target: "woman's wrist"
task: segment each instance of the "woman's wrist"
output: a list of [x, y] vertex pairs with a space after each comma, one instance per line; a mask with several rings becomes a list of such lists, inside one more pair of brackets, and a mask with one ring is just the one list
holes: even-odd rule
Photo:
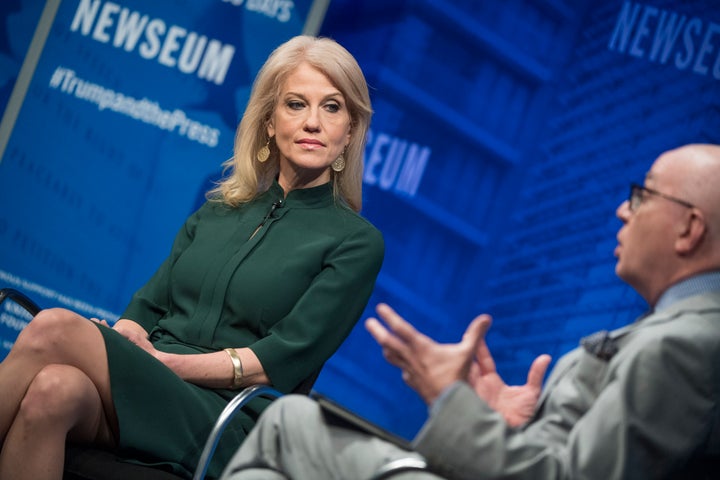
[[237, 389], [241, 387], [243, 383], [244, 374], [242, 362], [237, 352], [234, 348], [227, 348], [223, 350], [227, 353], [231, 360], [233, 369], [232, 372], [232, 379], [230, 385], [230, 389]]

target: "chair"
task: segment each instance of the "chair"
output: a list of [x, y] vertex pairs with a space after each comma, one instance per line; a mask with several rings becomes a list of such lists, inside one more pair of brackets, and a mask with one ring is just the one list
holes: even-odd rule
[[[152, 467], [125, 462], [111, 451], [97, 447], [68, 444], [66, 449], [65, 468], [63, 480], [183, 480], [180, 476], [160, 468]], [[204, 479], [211, 458], [225, 428], [233, 417], [253, 398], [262, 397], [273, 399], [279, 397], [282, 393], [268, 386], [256, 385], [244, 389], [232, 399], [218, 417], [204, 448], [197, 466], [194, 478], [196, 480]], [[36, 303], [23, 293], [11, 288], [1, 288], [0, 293], [0, 306], [6, 300], [11, 300], [27, 311], [30, 315], [35, 316], [41, 309]], [[303, 381], [292, 393], [309, 394], [319, 373], [319, 369], [315, 374]]]
[[236, 413], [240, 411], [245, 404], [256, 397], [263, 397], [273, 399], [280, 397], [282, 393], [266, 385], [254, 385], [244, 389], [229, 402], [219, 416], [207, 440], [204, 448], [202, 452], [192, 480], [204, 480], [211, 459], [217, 445], [224, 430]]
[[0, 306], [6, 299], [10, 299], [25, 309], [29, 313], [34, 316], [41, 310], [39, 306], [27, 296], [14, 289], [8, 288], [0, 289]]

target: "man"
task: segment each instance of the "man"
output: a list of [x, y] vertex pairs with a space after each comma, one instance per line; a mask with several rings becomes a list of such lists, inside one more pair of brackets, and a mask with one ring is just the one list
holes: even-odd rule
[[413, 442], [413, 454], [370, 436], [326, 424], [316, 404], [306, 397], [288, 396], [271, 405], [225, 471], [224, 479], [365, 479], [387, 461], [409, 455], [423, 455], [432, 473], [413, 474], [413, 478], [473, 479], [478, 478], [547, 479], [694, 478], [711, 473], [708, 466], [720, 463], [720, 290], [720, 145], [694, 144], [666, 152], [655, 161], [642, 186], [633, 185], [630, 197], [615, 212], [623, 224], [617, 235], [616, 273], [646, 300], [652, 312], [627, 327], [584, 339], [583, 345], [559, 359], [541, 394], [539, 390], [550, 358], [542, 355], [532, 364], [526, 386], [507, 387], [498, 376], [483, 337], [491, 321], [485, 314], [473, 320], [459, 344], [439, 344], [418, 332], [384, 304], [377, 308], [390, 330], [373, 318], [365, 324], [382, 349], [388, 361], [401, 368], [404, 380], [431, 406], [430, 417]]

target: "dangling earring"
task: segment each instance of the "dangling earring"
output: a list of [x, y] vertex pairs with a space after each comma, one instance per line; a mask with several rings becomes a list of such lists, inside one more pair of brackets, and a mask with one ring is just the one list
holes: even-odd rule
[[269, 146], [270, 140], [269, 138], [268, 140], [264, 146], [258, 151], [256, 157], [258, 161], [258, 162], [263, 163], [263, 162], [267, 161], [270, 155], [270, 150]]
[[345, 158], [344, 160], [344, 155], [345, 151], [342, 152], [331, 164], [331, 166], [332, 170], [338, 173], [343, 171], [346, 165]]

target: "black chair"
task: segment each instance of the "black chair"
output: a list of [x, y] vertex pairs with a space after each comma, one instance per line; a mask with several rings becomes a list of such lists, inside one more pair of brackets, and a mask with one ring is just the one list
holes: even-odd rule
[[236, 413], [240, 411], [245, 404], [255, 397], [261, 397], [275, 399], [281, 397], [282, 393], [271, 387], [266, 385], [255, 385], [246, 388], [231, 400], [220, 414], [207, 440], [204, 448], [202, 452], [192, 480], [204, 480], [210, 461], [224, 430]]
[[[183, 478], [160, 467], [152, 467], [126, 462], [112, 451], [92, 446], [67, 444], [63, 480], [183, 480]], [[260, 396], [273, 399], [282, 394], [268, 386], [256, 385], [245, 389], [230, 401], [218, 418], [207, 441], [196, 470], [194, 479], [204, 479], [207, 468], [223, 431], [234, 415], [241, 410], [251, 399]], [[34, 317], [41, 309], [34, 301], [20, 291], [10, 288], [1, 288], [0, 293], [0, 306], [6, 300], [11, 300], [21, 307]], [[302, 382], [292, 393], [309, 394], [320, 372], [316, 373]]]

